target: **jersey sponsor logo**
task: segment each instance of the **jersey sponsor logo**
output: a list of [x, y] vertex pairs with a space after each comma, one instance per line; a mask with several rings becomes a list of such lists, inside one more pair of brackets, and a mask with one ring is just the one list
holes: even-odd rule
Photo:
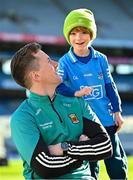
[[85, 77], [90, 77], [94, 75], [91, 73], [86, 74], [82, 75]]
[[53, 126], [53, 122], [51, 121], [52, 122], [48, 122], [43, 124], [39, 124], [39, 126], [43, 129], [51, 128]]
[[67, 107], [71, 107], [71, 104], [65, 103], [63, 103], [63, 106]]
[[[87, 73], [89, 74], [83, 74], [84, 77], [90, 77], [94, 75], [91, 73]], [[73, 78], [73, 80], [79, 80], [79, 77], [76, 75], [74, 75]]]
[[79, 79], [78, 76], [73, 76], [73, 80], [78, 80]]
[[75, 123], [79, 123], [79, 121], [76, 115], [77, 114], [70, 114], [69, 117], [71, 119], [72, 123], [77, 124]]
[[[85, 101], [86, 100], [99, 99], [103, 98], [103, 92], [102, 85], [98, 85], [94, 86], [91, 86], [92, 90], [92, 92], [88, 95], [84, 96]], [[85, 87], [83, 86], [81, 87], [79, 88], [81, 88]]]

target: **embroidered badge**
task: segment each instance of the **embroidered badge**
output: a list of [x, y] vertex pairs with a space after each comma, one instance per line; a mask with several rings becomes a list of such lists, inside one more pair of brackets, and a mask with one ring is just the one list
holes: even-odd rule
[[71, 119], [72, 123], [79, 123], [79, 121], [76, 115], [77, 114], [70, 114], [69, 117]]
[[99, 74], [98, 72], [98, 79], [101, 79], [99, 80], [103, 79], [103, 75], [101, 71]]

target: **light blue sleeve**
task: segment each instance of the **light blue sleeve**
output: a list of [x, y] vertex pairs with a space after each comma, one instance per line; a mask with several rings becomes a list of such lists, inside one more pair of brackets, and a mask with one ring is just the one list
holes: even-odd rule
[[103, 74], [103, 75], [105, 82], [105, 87], [107, 95], [110, 100], [113, 107], [113, 111], [115, 112], [122, 111], [121, 106], [121, 102], [118, 92], [117, 88], [112, 76], [109, 68], [109, 64], [106, 56], [102, 56], [104, 57], [100, 59], [102, 61], [100, 61]]
[[67, 71], [65, 63], [65, 58], [63, 57], [59, 60], [58, 65], [57, 72], [60, 77], [61, 77], [62, 81], [62, 82], [66, 82], [68, 80]]
[[101, 66], [104, 79], [106, 84], [114, 82], [113, 79], [113, 78], [111, 74], [108, 61], [106, 56], [105, 55], [100, 58], [100, 62]]

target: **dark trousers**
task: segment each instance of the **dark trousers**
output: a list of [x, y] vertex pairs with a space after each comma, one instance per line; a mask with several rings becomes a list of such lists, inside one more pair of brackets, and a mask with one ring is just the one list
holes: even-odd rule
[[[127, 179], [127, 169], [128, 171], [127, 163], [127, 159], [126, 155], [119, 138], [117, 133], [115, 132], [116, 130], [115, 126], [110, 126], [112, 127], [107, 127], [106, 129], [110, 137], [112, 143], [113, 149], [113, 156], [110, 158], [104, 160], [105, 166], [106, 166], [106, 170], [111, 180], [112, 179], [118, 180]], [[90, 162], [90, 166], [91, 174], [95, 179], [98, 179], [99, 169], [99, 163], [97, 162]]]

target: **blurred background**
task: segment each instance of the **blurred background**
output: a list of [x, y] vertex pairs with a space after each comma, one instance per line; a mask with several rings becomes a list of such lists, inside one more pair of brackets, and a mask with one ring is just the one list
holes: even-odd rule
[[10, 60], [13, 54], [21, 47], [27, 43], [36, 41], [42, 45], [42, 49], [52, 58], [58, 61], [58, 59], [70, 48], [64, 39], [62, 30], [65, 17], [70, 10], [77, 8], [87, 8], [93, 11], [98, 29], [97, 39], [92, 44], [95, 49], [99, 50], [107, 55], [110, 65], [110, 69], [119, 91], [122, 101], [123, 115], [125, 120], [125, 124], [119, 134], [127, 154], [129, 156], [133, 156], [133, 78], [133, 1], [131, 0], [65, 0], [67, 1], [59, 0], [0, 0], [0, 73], [0, 166], [9, 165], [9, 161], [13, 159], [19, 158], [18, 154], [10, 136], [10, 129], [9, 124], [11, 115], [19, 105], [26, 97], [25, 90], [16, 84], [13, 80], [10, 73]]

